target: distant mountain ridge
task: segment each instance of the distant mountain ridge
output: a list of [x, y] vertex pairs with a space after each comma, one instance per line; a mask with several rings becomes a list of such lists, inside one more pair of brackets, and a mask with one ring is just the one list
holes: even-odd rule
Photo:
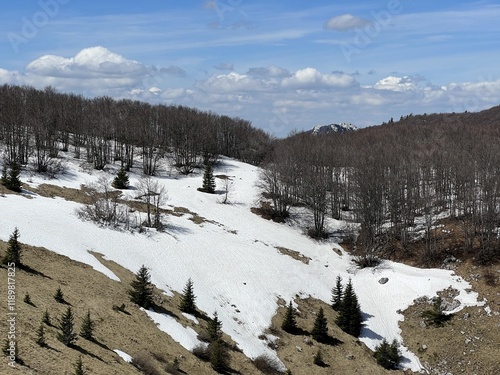
[[358, 130], [358, 127], [350, 123], [347, 123], [343, 122], [339, 124], [319, 125], [315, 126], [312, 130], [308, 131], [314, 135], [321, 135], [333, 133], [341, 133], [354, 131]]

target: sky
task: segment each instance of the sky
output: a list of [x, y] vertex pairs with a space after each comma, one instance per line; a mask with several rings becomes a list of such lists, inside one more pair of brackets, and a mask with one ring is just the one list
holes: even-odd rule
[[184, 105], [248, 120], [274, 137], [283, 137], [295, 130], [305, 130], [321, 124], [348, 122], [363, 127], [377, 124], [409, 114], [478, 111], [500, 104], [500, 5], [498, 1], [420, 0], [339, 0], [319, 1], [208, 0], [190, 1], [146, 0], [140, 1], [18, 0], [4, 3], [0, 15], [0, 83], [28, 85], [40, 88], [51, 86], [60, 92], [74, 92], [89, 97], [105, 95], [116, 98], [128, 98], [163, 104]]

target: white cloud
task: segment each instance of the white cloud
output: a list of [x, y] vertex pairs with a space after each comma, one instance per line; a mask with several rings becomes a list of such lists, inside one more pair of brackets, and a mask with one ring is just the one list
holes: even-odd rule
[[344, 15], [335, 16], [329, 19], [325, 24], [325, 28], [327, 29], [339, 31], [347, 31], [365, 26], [371, 23], [371, 21], [364, 19], [360, 17], [354, 16], [351, 14], [342, 14]]
[[417, 88], [417, 83], [413, 81], [410, 77], [406, 76], [402, 77], [388, 76], [378, 81], [374, 86], [375, 89], [397, 91], [397, 92], [412, 91]]
[[[320, 123], [351, 122], [360, 126], [372, 125], [411, 113], [453, 112], [476, 111], [497, 105], [500, 94], [500, 80], [478, 78], [478, 82], [463, 82], [434, 85], [423, 77], [393, 74], [373, 82], [373, 72], [356, 76], [340, 71], [324, 73], [313, 67], [290, 71], [283, 67], [275, 66], [249, 68], [245, 73], [234, 71], [206, 76], [195, 81], [185, 75], [182, 66], [173, 65], [163, 68], [148, 67], [142, 63], [127, 58], [101, 47], [93, 47], [82, 51], [73, 57], [46, 55], [28, 64], [24, 72], [11, 71], [0, 68], [0, 84], [26, 84], [41, 88], [51, 85], [61, 92], [71, 91], [91, 96], [107, 95], [116, 98], [129, 98], [155, 103], [180, 104], [247, 119], [275, 135], [284, 136], [293, 128], [303, 129]], [[164, 76], [175, 75], [175, 79]], [[357, 79], [364, 81], [361, 86]]]
[[257, 79], [254, 77], [244, 74], [240, 74], [236, 72], [232, 72], [227, 74], [215, 75], [204, 81], [198, 82], [196, 86], [204, 91], [209, 93], [211, 92], [222, 93], [254, 91], [272, 91], [277, 85], [276, 80], [270, 79]]
[[284, 78], [282, 82], [282, 87], [301, 88], [311, 88], [334, 87], [347, 87], [352, 85], [356, 82], [353, 77], [349, 75], [341, 73], [327, 74], [323, 74], [314, 68], [309, 67], [304, 69], [298, 70], [290, 77]]

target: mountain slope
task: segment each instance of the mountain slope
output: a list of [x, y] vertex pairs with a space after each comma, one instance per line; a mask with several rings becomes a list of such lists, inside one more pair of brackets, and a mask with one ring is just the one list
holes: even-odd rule
[[[231, 177], [231, 185], [229, 199], [232, 204], [221, 204], [221, 195], [209, 195], [196, 191], [201, 185], [201, 175], [190, 177], [164, 175], [155, 179], [169, 191], [169, 202], [165, 207], [180, 214], [168, 216], [168, 225], [165, 232], [134, 233], [103, 227], [79, 219], [75, 213], [80, 204], [58, 198], [47, 198], [35, 194], [7, 195], [1, 199], [0, 239], [6, 240], [16, 225], [20, 229], [23, 241], [31, 245], [42, 246], [87, 264], [115, 280], [120, 278], [100, 263], [90, 251], [101, 253], [108, 259], [134, 272], [143, 264], [150, 268], [153, 283], [169, 295], [174, 291], [180, 292], [189, 277], [193, 280], [199, 308], [209, 316], [216, 310], [223, 323], [223, 329], [246, 355], [253, 358], [264, 353], [276, 357], [275, 353], [260, 337], [269, 326], [277, 309], [279, 299], [287, 301], [310, 296], [328, 303], [335, 277], [340, 274], [345, 281], [351, 278], [366, 319], [360, 340], [373, 349], [382, 338], [400, 339], [398, 322], [402, 317], [397, 311], [406, 308], [419, 296], [433, 296], [438, 291], [451, 286], [459, 291], [458, 299], [463, 305], [476, 305], [477, 294], [467, 291], [469, 284], [446, 270], [422, 270], [386, 261], [379, 268], [359, 270], [354, 267], [346, 253], [339, 254], [332, 249], [341, 250], [340, 246], [332, 241], [319, 242], [309, 239], [300, 232], [308, 213], [301, 211], [293, 212], [291, 224], [286, 225], [269, 222], [251, 213], [250, 208], [260, 199], [260, 191], [256, 188], [259, 172], [257, 167], [225, 158], [215, 171]], [[75, 188], [95, 180], [109, 172], [86, 172], [73, 160], [68, 160], [68, 172], [59, 180], [49, 183]], [[421, 367], [418, 357], [403, 349], [405, 367], [418, 371]], [[283, 247], [300, 253], [311, 260], [307, 264], [282, 254], [276, 247]], [[47, 181], [35, 176], [23, 176], [23, 181], [29, 179], [34, 186]], [[328, 223], [332, 230], [342, 228], [343, 223], [332, 220]], [[138, 186], [139, 175], [131, 174], [131, 186]], [[125, 197], [134, 198], [137, 192], [131, 189], [123, 193]], [[382, 285], [377, 282], [381, 277], [388, 277], [389, 283]], [[217, 180], [218, 189], [222, 189], [222, 180]]]

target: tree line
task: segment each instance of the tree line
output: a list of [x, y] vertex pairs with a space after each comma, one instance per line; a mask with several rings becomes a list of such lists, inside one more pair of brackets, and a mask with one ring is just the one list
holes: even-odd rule
[[308, 206], [313, 214], [308, 233], [318, 239], [329, 235], [325, 222], [326, 217], [349, 220], [361, 224], [357, 243], [366, 253], [406, 251], [410, 242], [416, 239], [417, 228], [425, 245], [425, 257], [431, 261], [439, 251], [433, 227], [440, 213], [456, 220], [465, 236], [461, 250], [475, 252], [480, 261], [486, 262], [498, 256], [500, 216], [500, 106], [487, 111], [473, 113], [407, 116], [398, 121], [346, 133], [315, 136], [308, 133], [293, 134], [285, 139], [275, 141], [262, 173], [262, 184], [269, 200], [273, 218], [287, 218], [292, 206]]
[[26, 86], [0, 85], [0, 142], [5, 146], [4, 165], [20, 164], [25, 165], [31, 160], [37, 172], [49, 172], [57, 167], [57, 156], [60, 151], [71, 151], [76, 158], [84, 158], [96, 169], [103, 169], [106, 164], [119, 161], [125, 170], [129, 170], [136, 161], [142, 161], [143, 174], [156, 175], [160, 160], [168, 153], [173, 158], [172, 162], [182, 173], [187, 174], [200, 164], [214, 163], [221, 154], [255, 164], [263, 160], [270, 142], [270, 136], [262, 130], [254, 128], [249, 121], [178, 105], [155, 105], [127, 99], [116, 100], [109, 97], [86, 98], [75, 94], [58, 93], [51, 87], [41, 90]]

